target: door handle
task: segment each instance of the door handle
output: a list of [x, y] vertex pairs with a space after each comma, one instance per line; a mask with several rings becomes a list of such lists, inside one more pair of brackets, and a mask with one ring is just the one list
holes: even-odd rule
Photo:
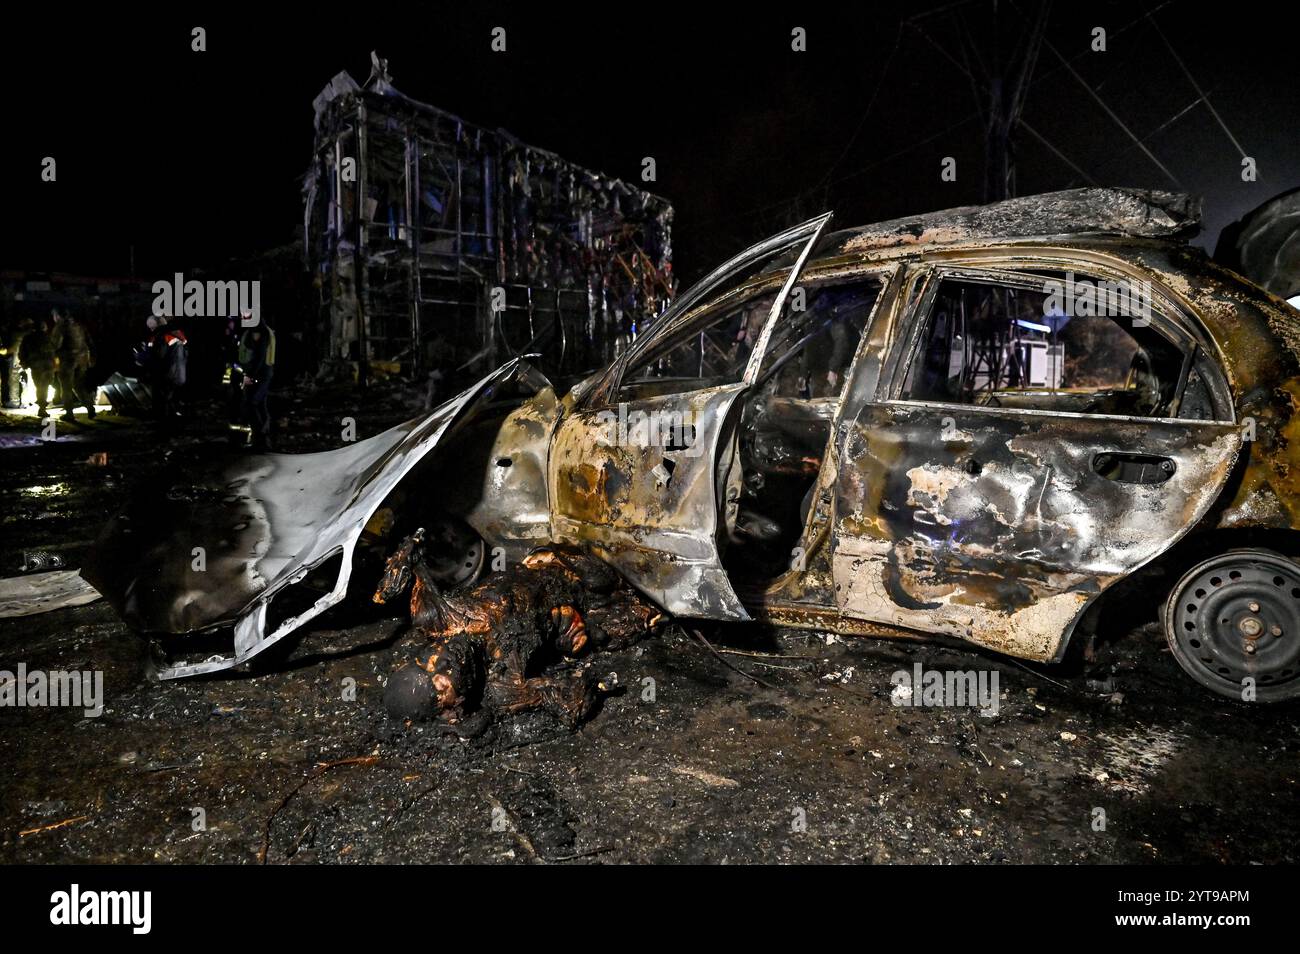
[[1168, 481], [1177, 470], [1176, 462], [1171, 458], [1157, 455], [1123, 452], [1107, 451], [1096, 454], [1092, 460], [1092, 468], [1095, 473], [1106, 479], [1122, 483], [1147, 484], [1159, 484]]

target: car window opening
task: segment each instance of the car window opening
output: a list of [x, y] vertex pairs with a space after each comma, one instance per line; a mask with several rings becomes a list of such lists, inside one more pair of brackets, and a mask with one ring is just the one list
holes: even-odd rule
[[919, 345], [903, 384], [902, 397], [912, 400], [1049, 411], [1159, 418], [1175, 416], [1185, 353], [1153, 326], [1149, 293], [1073, 275], [1046, 279], [1037, 287], [944, 278], [931, 301]]
[[736, 453], [740, 471], [724, 554], [724, 565], [733, 581], [753, 584], [773, 580], [795, 566], [797, 550], [854, 355], [882, 286], [877, 278], [807, 284], [794, 289], [775, 325], [754, 386], [741, 411]]

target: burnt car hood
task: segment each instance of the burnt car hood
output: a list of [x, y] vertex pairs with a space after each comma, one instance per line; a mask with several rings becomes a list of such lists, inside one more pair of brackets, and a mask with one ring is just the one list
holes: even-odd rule
[[[165, 679], [221, 670], [241, 664], [345, 597], [355, 548], [367, 522], [397, 484], [478, 406], [509, 386], [540, 390], [550, 383], [522, 358], [511, 361], [433, 411], [366, 440], [332, 451], [308, 454], [262, 454], [223, 460], [190, 472], [168, 490], [140, 496], [109, 523], [81, 572], [131, 626], [146, 632], [180, 634], [235, 624], [233, 650], [193, 663], [162, 669], [157, 674]], [[342, 558], [335, 586], [308, 608], [267, 631], [267, 609], [275, 594], [338, 555]]]

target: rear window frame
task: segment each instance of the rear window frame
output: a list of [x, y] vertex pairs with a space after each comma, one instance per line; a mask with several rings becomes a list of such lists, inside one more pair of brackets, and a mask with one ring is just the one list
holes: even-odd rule
[[895, 355], [888, 383], [882, 381], [877, 400], [884, 403], [913, 406], [966, 409], [1016, 415], [1071, 417], [1105, 420], [1151, 421], [1235, 425], [1235, 407], [1226, 407], [1230, 417], [1225, 419], [1217, 398], [1214, 417], [1210, 419], [1106, 414], [1033, 408], [1006, 407], [902, 397], [907, 376], [919, 356], [939, 287], [945, 280], [1016, 287], [1039, 292], [1047, 280], [1070, 271], [1078, 281], [1150, 281], [1152, 290], [1152, 312], [1149, 326], [1182, 352], [1183, 360], [1173, 402], [1180, 413], [1191, 369], [1213, 365], [1216, 374], [1222, 374], [1213, 358], [1185, 326], [1182, 311], [1152, 278], [1099, 268], [1094, 262], [1070, 263], [1046, 256], [1040, 263], [1019, 258], [1015, 264], [940, 263], [916, 262], [909, 284], [913, 290], [920, 286], [920, 293], [909, 295], [910, 307], [901, 317], [901, 333], [894, 340]]

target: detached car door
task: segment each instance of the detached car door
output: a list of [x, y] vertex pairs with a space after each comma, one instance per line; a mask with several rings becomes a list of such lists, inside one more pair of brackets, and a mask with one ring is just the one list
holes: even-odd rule
[[[1226, 482], [1242, 442], [1224, 382], [1194, 318], [1125, 276], [948, 267], [922, 270], [915, 278], [874, 396], [846, 415], [835, 492], [833, 568], [838, 609], [848, 616], [955, 636], [1022, 658], [1056, 660], [1082, 608], [1104, 589], [1165, 551], [1206, 513]], [[1125, 281], [1134, 293], [1127, 301], [1113, 289]]]
[[720, 564], [719, 537], [727, 506], [734, 507], [739, 478], [735, 442], [739, 402], [753, 384], [773, 326], [813, 245], [829, 218], [829, 213], [764, 241], [726, 262], [680, 298], [589, 391], [569, 403], [553, 439], [548, 469], [554, 539], [588, 546], [666, 610], [680, 616], [740, 620], [749, 619]]

